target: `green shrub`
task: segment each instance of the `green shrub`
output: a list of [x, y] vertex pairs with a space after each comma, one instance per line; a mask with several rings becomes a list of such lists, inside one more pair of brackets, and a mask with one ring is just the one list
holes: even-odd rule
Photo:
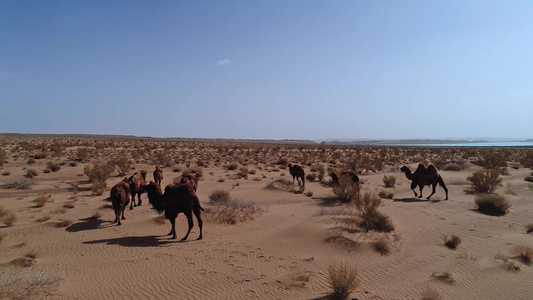
[[505, 215], [510, 207], [511, 206], [507, 199], [503, 196], [498, 194], [483, 194], [476, 196], [475, 201], [478, 211], [488, 215], [499, 216]]
[[483, 170], [479, 170], [473, 173], [467, 180], [471, 182], [470, 191], [477, 193], [494, 193], [497, 188], [501, 185], [502, 180], [498, 171], [490, 169], [485, 169]]

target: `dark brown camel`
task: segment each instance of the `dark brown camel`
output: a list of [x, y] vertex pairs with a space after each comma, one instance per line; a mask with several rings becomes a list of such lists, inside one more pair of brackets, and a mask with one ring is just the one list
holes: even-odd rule
[[293, 180], [293, 185], [295, 181], [295, 178], [298, 182], [299, 187], [300, 185], [300, 181], [301, 179], [301, 184], [305, 189], [305, 174], [303, 168], [298, 165], [296, 165], [288, 164], [290, 175], [292, 176]]
[[[147, 172], [143, 170], [139, 171], [141, 172], [136, 172], [129, 178], [130, 190], [132, 198], [131, 204], [130, 206], [130, 210], [132, 210], [134, 206], [141, 206], [142, 204], [141, 198], [141, 194], [144, 193], [144, 188], [146, 184], [146, 176]], [[137, 195], [138, 199], [138, 203], [136, 205], [135, 201], [135, 197]]]
[[[358, 175], [353, 172], [349, 171], [343, 171], [345, 172], [341, 172], [340, 175], [342, 177], [346, 177], [350, 178], [351, 182], [354, 184], [355, 184], [359, 183], [359, 179]], [[336, 173], [332, 172], [330, 175], [334, 184], [338, 185], [339, 183], [339, 178]]]
[[154, 182], [160, 186], [163, 178], [163, 170], [158, 166], [156, 166], [154, 172], [153, 171]]
[[[124, 220], [125, 218], [124, 214], [125, 206], [126, 208], [130, 201], [130, 185], [128, 184], [128, 180], [129, 179], [125, 178], [112, 187], [110, 194], [110, 196], [115, 215], [115, 219], [113, 223], [118, 223], [118, 225], [121, 225], [121, 219]], [[122, 214], [122, 217], [119, 216]]]
[[202, 239], [202, 227], [201, 210], [203, 210], [193, 189], [188, 184], [177, 184], [175, 183], [167, 185], [163, 194], [161, 190], [161, 187], [151, 181], [145, 188], [146, 189], [149, 201], [156, 210], [160, 213], [165, 212], [165, 217], [171, 221], [171, 230], [168, 235], [172, 235], [172, 239], [176, 239], [175, 220], [179, 213], [184, 213], [188, 221], [188, 230], [185, 236], [181, 239], [182, 241], [186, 240], [193, 226], [192, 213], [196, 216], [200, 230], [200, 234], [198, 240]]
[[[448, 200], [448, 190], [445, 184], [436, 167], [430, 164], [427, 168], [424, 164], [419, 164], [417, 170], [413, 173], [411, 173], [411, 170], [405, 165], [399, 169], [406, 174], [407, 179], [412, 181], [411, 185], [411, 189], [414, 191], [415, 197], [422, 198], [422, 191], [424, 186], [428, 185], [432, 185], [432, 193], [427, 197], [428, 201], [432, 195], [435, 194], [437, 184], [439, 184], [444, 190], [446, 194], [445, 200]], [[418, 196], [415, 189], [418, 186], [420, 190], [420, 195]]]

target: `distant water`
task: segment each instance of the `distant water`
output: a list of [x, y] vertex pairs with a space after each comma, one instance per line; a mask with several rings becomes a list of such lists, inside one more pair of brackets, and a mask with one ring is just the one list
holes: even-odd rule
[[444, 143], [438, 144], [389, 144], [386, 146], [401, 146], [424, 147], [533, 147], [533, 142], [527, 142], [493, 142], [459, 143], [452, 143], [446, 144]]

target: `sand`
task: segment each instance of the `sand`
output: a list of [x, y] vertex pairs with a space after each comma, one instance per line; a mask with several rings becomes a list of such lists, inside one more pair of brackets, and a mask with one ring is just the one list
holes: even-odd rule
[[[504, 185], [496, 191], [508, 199], [512, 206], [507, 214], [501, 217], [484, 215], [474, 209], [474, 195], [464, 192], [469, 183], [466, 178], [481, 167], [468, 163], [463, 171], [439, 171], [449, 188], [449, 201], [444, 201], [444, 192], [439, 186], [431, 201], [414, 198], [407, 179], [399, 169], [404, 162], [387, 165], [381, 171], [367, 172], [360, 175], [362, 190], [377, 193], [384, 191], [394, 194], [393, 199], [382, 199], [381, 212], [390, 217], [395, 227], [391, 233], [358, 232], [346, 227], [347, 216], [333, 212], [343, 204], [329, 200], [333, 197], [332, 186], [315, 181], [306, 183], [305, 193], [298, 193], [298, 184], [279, 189], [265, 189], [268, 184], [279, 178], [292, 180], [287, 169], [270, 163], [280, 156], [267, 156], [263, 163], [250, 163], [246, 166], [257, 173], [240, 179], [224, 167], [225, 163], [242, 159], [242, 152], [220, 157], [223, 161], [216, 165], [214, 156], [208, 166], [202, 168], [203, 175], [198, 188], [198, 196], [204, 207], [204, 239], [196, 240], [199, 233], [196, 223], [187, 241], [179, 241], [188, 228], [184, 215], [177, 217], [177, 240], [169, 239], [170, 223], [150, 207], [146, 194], [142, 195], [143, 205], [126, 211], [126, 219], [120, 227], [113, 223], [114, 215], [107, 198], [111, 187], [123, 178], [114, 172], [103, 195], [93, 195], [83, 169], [97, 161], [105, 161], [105, 154], [71, 166], [65, 163], [58, 172], [42, 173], [49, 161], [68, 161], [76, 147], [66, 148], [62, 156], [39, 159], [29, 166], [27, 153], [22, 151], [17, 159], [11, 146], [19, 141], [4, 140], [2, 148], [9, 153], [6, 164], [1, 167], [1, 185], [23, 178], [28, 168], [39, 170], [35, 184], [30, 190], [0, 189], [0, 205], [17, 215], [13, 226], [0, 225], [0, 270], [3, 282], [29, 269], [43, 271], [43, 276], [60, 277], [54, 283], [36, 288], [30, 298], [67, 299], [326, 299], [331, 291], [328, 281], [328, 267], [340, 264], [357, 269], [360, 284], [349, 296], [359, 299], [421, 299], [421, 293], [429, 287], [446, 299], [531, 299], [533, 292], [533, 268], [515, 258], [511, 251], [515, 245], [533, 246], [533, 235], [526, 233], [525, 225], [533, 223], [533, 188], [524, 178], [532, 173], [527, 167], [508, 168], [509, 175], [502, 176]], [[234, 224], [221, 224], [214, 221], [215, 206], [209, 204], [209, 194], [218, 189], [228, 190], [232, 197], [261, 209], [248, 220]], [[130, 175], [136, 170], [146, 170], [151, 181], [155, 163], [140, 159], [126, 175]], [[373, 250], [372, 243], [381, 238], [387, 239], [391, 248], [389, 255], [382, 255]], [[458, 234], [462, 241], [455, 251], [444, 246], [442, 235]], [[179, 175], [172, 167], [163, 167], [163, 186]], [[395, 188], [384, 188], [382, 179], [385, 174], [397, 177]], [[50, 196], [49, 201], [41, 208], [32, 201], [40, 195]], [[6, 286], [2, 298], [30, 291], [15, 291]], [[433, 275], [450, 273], [452, 284]], [[414, 158], [406, 161], [413, 171], [419, 162]], [[518, 267], [519, 271], [509, 270], [511, 264]], [[310, 173], [310, 166], [305, 166], [306, 173]], [[425, 187], [424, 196], [431, 190]]]

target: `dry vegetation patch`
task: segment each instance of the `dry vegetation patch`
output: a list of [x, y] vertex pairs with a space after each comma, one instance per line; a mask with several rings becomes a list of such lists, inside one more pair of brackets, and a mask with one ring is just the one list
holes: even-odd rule
[[358, 278], [358, 273], [356, 269], [347, 266], [343, 264], [338, 265], [333, 265], [328, 268], [328, 282], [332, 290], [333, 290], [330, 296], [331, 299], [340, 300], [348, 299], [351, 293], [358, 287], [360, 282]]
[[500, 178], [500, 174], [497, 170], [487, 169], [482, 170], [478, 170], [466, 179], [472, 183], [468, 192], [477, 193], [488, 193], [486, 194], [494, 193], [497, 188], [501, 185], [502, 179]]
[[461, 238], [458, 236], [454, 234], [450, 235], [452, 236], [443, 235], [442, 238], [444, 245], [450, 249], [455, 250], [461, 242]]
[[0, 294], [3, 299], [47, 299], [52, 298], [58, 286], [58, 284], [64, 277], [64, 271], [57, 269], [39, 269], [32, 267], [18, 271], [15, 267], [10, 267], [1, 274], [0, 279]]
[[526, 246], [520, 245], [516, 245], [512, 250], [512, 254], [516, 256], [519, 260], [525, 264], [529, 265], [532, 263], [533, 257], [533, 248]]
[[432, 288], [428, 287], [427, 286], [420, 294], [420, 299], [423, 300], [442, 300], [443, 298], [438, 291]]
[[511, 205], [507, 199], [503, 196], [498, 194], [484, 194], [476, 196], [475, 200], [475, 204], [479, 212], [489, 215], [496, 216], [502, 216], [506, 214]]

